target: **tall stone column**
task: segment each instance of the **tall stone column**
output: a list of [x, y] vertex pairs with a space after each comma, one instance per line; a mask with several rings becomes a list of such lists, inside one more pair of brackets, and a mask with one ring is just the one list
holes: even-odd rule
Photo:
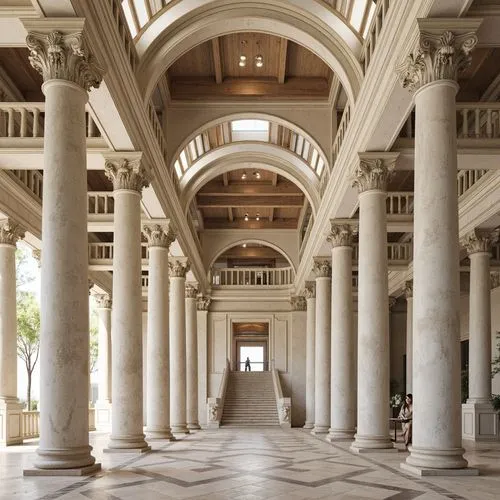
[[389, 408], [390, 354], [389, 331], [388, 278], [386, 202], [388, 181], [392, 173], [397, 154], [391, 153], [363, 153], [354, 174], [354, 183], [359, 189], [359, 242], [358, 285], [358, 371], [357, 432], [351, 449], [356, 452], [393, 448], [389, 433]]
[[[99, 86], [102, 78], [101, 73], [89, 51], [83, 30], [84, 20], [71, 20], [71, 31], [62, 30], [65, 20], [61, 19], [61, 31], [54, 31], [43, 19], [23, 20], [28, 33], [26, 41], [32, 66], [42, 74], [44, 81], [42, 87], [45, 97], [44, 167], [42, 221], [42, 241], [43, 263], [41, 271], [41, 288], [40, 389], [41, 408], [40, 417], [40, 440], [35, 467], [57, 475], [61, 469], [78, 469], [79, 473], [92, 472], [99, 468], [91, 454], [88, 432], [89, 331], [88, 268], [86, 138], [85, 107], [90, 89]], [[24, 474], [38, 473], [32, 470]]]
[[330, 353], [331, 341], [331, 264], [326, 260], [315, 261], [313, 270], [316, 277], [316, 311], [315, 334], [315, 407], [314, 428], [311, 432], [314, 434], [326, 434], [330, 426], [330, 381], [331, 359]]
[[327, 439], [330, 441], [354, 438], [356, 419], [355, 382], [353, 311], [352, 277], [353, 227], [348, 224], [331, 224], [331, 232], [327, 239], [332, 244], [332, 294], [331, 317], [331, 424]]
[[161, 226], [157, 224], [144, 225], [143, 232], [148, 242], [149, 254], [148, 318], [147, 325], [147, 404], [147, 423], [146, 430], [148, 437], [159, 439], [173, 439], [170, 427], [170, 415], [169, 328], [169, 246], [176, 240], [172, 226]]
[[208, 423], [207, 417], [208, 413], [207, 409], [208, 387], [208, 316], [211, 299], [205, 296], [199, 296], [197, 302], [197, 318], [198, 340], [198, 420], [201, 427], [205, 428]]
[[460, 332], [458, 210], [456, 179], [457, 172], [456, 113], [457, 74], [471, 61], [471, 52], [478, 40], [474, 33], [482, 19], [459, 19], [447, 20], [419, 19], [420, 37], [417, 49], [398, 70], [402, 85], [415, 92], [414, 97], [416, 118], [415, 129], [415, 182], [413, 279], [414, 285], [413, 330], [413, 386], [414, 400], [413, 423], [413, 446], [403, 468], [418, 475], [430, 469], [462, 469], [468, 467], [461, 444], [460, 389]]
[[113, 182], [113, 195], [115, 204], [114, 215], [113, 276], [112, 343], [112, 397], [113, 401], [112, 426], [108, 451], [116, 450], [125, 451], [149, 450], [144, 438], [143, 425], [142, 293], [141, 271], [141, 209], [140, 205], [142, 189], [148, 186], [147, 175], [141, 163], [141, 153], [118, 154], [107, 156], [105, 167], [106, 176]]
[[97, 361], [98, 373], [98, 398], [95, 405], [96, 411], [96, 427], [101, 430], [111, 430], [111, 327], [112, 301], [110, 295], [104, 294], [95, 296], [99, 321], [98, 328], [98, 357]]
[[22, 444], [22, 406], [17, 399], [17, 327], [16, 304], [16, 271], [15, 254], [17, 241], [24, 237], [24, 230], [12, 219], [0, 220], [0, 367], [0, 446]]
[[191, 285], [187, 285], [185, 289], [186, 327], [186, 404], [187, 426], [189, 430], [195, 430], [200, 429], [198, 418], [198, 350], [197, 327], [197, 296], [198, 292], [197, 288]]
[[316, 303], [315, 286], [312, 284], [304, 289], [304, 295], [307, 303], [306, 330], [306, 419], [304, 429], [314, 429], [315, 407], [314, 401], [315, 393], [315, 333], [316, 311]]
[[189, 263], [185, 260], [177, 259], [169, 262], [171, 291], [170, 298], [170, 406], [170, 414], [171, 428], [173, 433], [182, 434], [188, 434], [186, 408], [187, 397], [186, 396], [186, 325], [185, 302], [185, 281], [186, 275], [189, 270]]
[[498, 432], [498, 417], [491, 404], [491, 354], [492, 350], [491, 333], [491, 290], [490, 267], [491, 245], [498, 237], [497, 232], [490, 233], [476, 229], [465, 237], [463, 243], [467, 250], [470, 261], [469, 324], [469, 396], [466, 403], [462, 405], [462, 438], [475, 441], [496, 440]]
[[404, 291], [407, 303], [406, 337], [406, 394], [411, 394], [412, 392], [413, 349], [413, 280], [405, 281]]

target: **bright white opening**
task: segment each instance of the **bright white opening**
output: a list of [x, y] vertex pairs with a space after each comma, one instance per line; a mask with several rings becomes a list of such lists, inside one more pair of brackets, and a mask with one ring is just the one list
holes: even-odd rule
[[368, 17], [363, 34], [363, 38], [367, 38], [369, 28], [373, 18], [376, 8], [376, 4], [373, 2], [371, 2], [370, 7], [369, 14], [368, 12]]
[[367, 3], [366, 0], [353, 0], [352, 12], [350, 22], [353, 27], [359, 32], [362, 22]]
[[128, 0], [123, 0], [122, 2], [122, 6], [125, 17], [131, 33], [132, 37], [135, 37], [137, 34], [137, 30], [134, 21], [130, 6]]
[[148, 22], [149, 18], [145, 3], [145, 0], [135, 0], [135, 7], [140, 26], [144, 26]]
[[264, 371], [264, 346], [240, 346], [240, 371], [245, 371], [245, 362], [248, 356], [250, 363], [250, 367], [251, 371], [261, 372]]
[[231, 122], [232, 131], [264, 131], [269, 132], [269, 122], [265, 120], [249, 119], [243, 119], [241, 120], [236, 120]]

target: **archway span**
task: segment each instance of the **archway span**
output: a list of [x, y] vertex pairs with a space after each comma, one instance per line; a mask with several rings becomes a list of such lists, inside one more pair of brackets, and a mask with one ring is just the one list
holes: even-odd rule
[[219, 257], [232, 248], [240, 246], [244, 244], [259, 244], [271, 248], [283, 256], [288, 262], [295, 274], [296, 269], [290, 256], [279, 246], [267, 240], [263, 239], [241, 238], [234, 241], [217, 250], [217, 251], [211, 260], [207, 269], [211, 269]]
[[337, 12], [318, 2], [304, 2], [300, 0], [275, 0], [273, 4], [259, 0], [234, 1], [220, 0], [183, 0], [159, 12], [144, 28], [139, 35], [136, 46], [140, 61], [136, 76], [145, 102], [148, 102], [159, 79], [174, 61], [194, 47], [215, 37], [237, 32], [258, 32], [270, 34], [289, 39], [307, 48], [321, 59], [335, 72], [343, 86], [350, 102], [355, 103], [364, 76], [358, 58], [362, 49], [360, 37], [352, 28]]
[[[224, 116], [210, 121], [199, 127], [184, 140], [178, 148], [172, 159], [170, 168], [175, 170], [178, 177], [182, 178], [193, 164], [209, 152], [221, 146], [238, 142], [248, 142], [246, 138], [235, 139], [232, 133], [232, 126], [241, 121], [254, 120], [267, 127], [267, 131], [263, 133], [263, 137], [259, 138], [259, 142], [276, 145], [301, 156], [320, 179], [325, 170], [330, 170], [327, 156], [315, 139], [303, 129], [295, 124], [278, 116], [266, 113], [242, 112]], [[214, 137], [211, 142], [210, 136]]]
[[259, 168], [273, 172], [283, 176], [298, 186], [305, 195], [312, 208], [315, 217], [320, 203], [320, 181], [311, 169], [299, 158], [294, 154], [272, 145], [260, 143], [245, 143], [243, 144], [232, 144], [219, 148], [208, 153], [188, 170], [180, 182], [181, 202], [185, 212], [189, 209], [189, 205], [196, 194], [207, 182], [222, 174], [251, 164], [255, 168]]

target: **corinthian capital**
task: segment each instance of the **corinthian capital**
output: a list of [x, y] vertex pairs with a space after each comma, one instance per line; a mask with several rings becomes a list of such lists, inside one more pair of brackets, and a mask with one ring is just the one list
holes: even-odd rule
[[315, 260], [313, 266], [313, 271], [317, 279], [318, 278], [323, 278], [321, 277], [331, 278], [331, 265], [329, 261], [327, 260]]
[[204, 296], [202, 296], [197, 298], [197, 310], [202, 311], [208, 311], [211, 302], [211, 298]]
[[451, 20], [441, 19], [418, 19], [420, 33], [417, 48], [396, 69], [401, 85], [412, 93], [423, 85], [440, 80], [458, 80], [458, 74], [471, 63], [471, 53], [478, 41], [475, 32], [480, 25], [481, 19], [457, 19]]
[[112, 301], [111, 297], [107, 294], [99, 294], [94, 296], [97, 304], [97, 308], [104, 309], [111, 309], [112, 307]]
[[0, 221], [0, 244], [5, 244], [15, 246], [18, 240], [24, 238], [25, 231], [18, 223], [11, 219], [4, 219]]
[[301, 296], [291, 296], [290, 300], [292, 311], [306, 311], [307, 309], [307, 303], [305, 297]]
[[405, 281], [404, 288], [404, 292], [406, 299], [412, 298], [413, 296], [413, 280], [407, 280], [409, 281]]
[[190, 269], [190, 263], [186, 260], [173, 260], [169, 262], [169, 273], [170, 277], [178, 277], [185, 278]]
[[306, 299], [314, 298], [316, 297], [315, 292], [315, 285], [313, 284], [309, 284], [311, 285], [308, 285], [304, 288], [303, 295], [305, 298]]
[[147, 224], [143, 226], [143, 233], [146, 238], [148, 243], [148, 247], [160, 247], [165, 248], [168, 250], [170, 246], [175, 240], [176, 236], [173, 228], [171, 224], [159, 225], [161, 224]]
[[190, 284], [187, 284], [185, 288], [185, 298], [196, 299], [198, 294], [198, 288]]
[[149, 186], [149, 177], [141, 163], [140, 155], [132, 158], [107, 158], [105, 164], [105, 173], [107, 177], [113, 184], [113, 188], [115, 191], [120, 190], [132, 190], [142, 194], [142, 189]]
[[356, 232], [355, 228], [349, 224], [339, 224], [332, 221], [331, 224], [331, 231], [327, 237], [327, 241], [331, 243], [332, 248], [339, 247], [352, 247], [353, 243], [353, 238]]
[[352, 178], [352, 185], [358, 187], [358, 192], [361, 193], [372, 190], [387, 191], [388, 182], [391, 178], [394, 172], [395, 164], [398, 154], [392, 153], [359, 153], [360, 161], [354, 171]]
[[466, 248], [468, 255], [476, 253], [490, 253], [492, 245], [498, 240], [498, 231], [490, 231], [475, 229], [465, 236], [462, 241], [462, 245]]
[[44, 82], [55, 79], [64, 80], [75, 83], [87, 91], [93, 87], [98, 88], [102, 80], [103, 71], [98, 65], [95, 59], [89, 51], [82, 30], [74, 33], [64, 34], [58, 31], [52, 31], [48, 33], [41, 33], [33, 31], [29, 31], [26, 41], [29, 51], [29, 60], [32, 66], [43, 76]]
[[500, 273], [498, 272], [494, 272], [490, 273], [490, 281], [491, 289], [498, 288], [500, 285]]

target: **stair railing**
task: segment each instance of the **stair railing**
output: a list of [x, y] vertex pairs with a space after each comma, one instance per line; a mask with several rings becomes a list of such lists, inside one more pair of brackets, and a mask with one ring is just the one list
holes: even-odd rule
[[219, 389], [218, 397], [207, 398], [207, 408], [208, 414], [207, 423], [207, 428], [212, 429], [218, 429], [220, 426], [223, 411], [230, 369], [230, 364], [229, 359], [226, 359], [226, 365], [222, 377]]
[[278, 413], [280, 426], [283, 428], [291, 428], [291, 398], [287, 397], [283, 397], [282, 389], [278, 371], [274, 365], [274, 360], [272, 360], [272, 366], [271, 370], [275, 394]]

